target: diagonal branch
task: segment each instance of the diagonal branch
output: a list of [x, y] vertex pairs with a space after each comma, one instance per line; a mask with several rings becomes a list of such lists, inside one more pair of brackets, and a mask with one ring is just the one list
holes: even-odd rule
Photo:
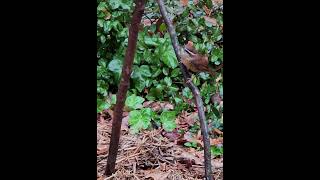
[[116, 160], [118, 149], [120, 134], [122, 119], [123, 109], [126, 97], [126, 94], [129, 87], [130, 79], [130, 75], [132, 71], [132, 66], [135, 55], [139, 27], [145, 7], [145, 0], [136, 0], [135, 3], [136, 3], [131, 22], [131, 25], [129, 29], [128, 47], [126, 53], [123, 66], [122, 71], [121, 79], [117, 94], [117, 98], [115, 107], [114, 111], [114, 115], [112, 125], [111, 142], [110, 140], [109, 152], [106, 169], [105, 174], [110, 175], [114, 173]]
[[178, 45], [178, 41], [176, 33], [171, 21], [169, 20], [165, 6], [163, 0], [157, 0], [160, 10], [162, 16], [168, 29], [173, 47], [177, 58], [179, 62], [179, 65], [183, 75], [184, 79], [186, 82], [186, 84], [191, 90], [195, 99], [196, 104], [198, 111], [199, 121], [200, 119], [201, 130], [203, 137], [204, 144], [205, 166], [205, 175], [207, 180], [211, 180], [213, 179], [212, 172], [211, 157], [210, 146], [210, 140], [208, 132], [208, 126], [206, 122], [206, 119], [203, 106], [203, 102], [201, 98], [199, 89], [190, 81], [186, 80], [191, 77], [190, 76], [190, 75], [186, 68], [181, 62], [180, 48], [182, 48]]

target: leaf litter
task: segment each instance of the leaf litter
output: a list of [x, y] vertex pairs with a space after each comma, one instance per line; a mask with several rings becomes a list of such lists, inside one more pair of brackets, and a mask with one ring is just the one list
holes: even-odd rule
[[[142, 132], [137, 135], [130, 134], [126, 123], [122, 124], [118, 155], [116, 162], [116, 171], [111, 177], [105, 177], [104, 172], [105, 171], [112, 126], [112, 119], [108, 112], [104, 112], [103, 114], [98, 115], [97, 122], [97, 180], [118, 179], [130, 179], [163, 180], [170, 179], [181, 180], [188, 179], [186, 180], [204, 179], [204, 158], [203, 151], [185, 147], [178, 143], [178, 139], [191, 140], [196, 140], [197, 143], [202, 144], [202, 137], [200, 132], [193, 135], [188, 132], [183, 135], [179, 134], [175, 129], [172, 133], [166, 132], [162, 129], [156, 129]], [[215, 168], [214, 173], [215, 180], [223, 180], [223, 157], [212, 158], [212, 164]], [[177, 123], [188, 125], [188, 126], [195, 122], [195, 113], [182, 112], [178, 119]], [[222, 144], [223, 138], [219, 137], [211, 140], [212, 145]], [[129, 116], [125, 113], [123, 120], [124, 120]], [[160, 110], [165, 106], [162, 103]]]

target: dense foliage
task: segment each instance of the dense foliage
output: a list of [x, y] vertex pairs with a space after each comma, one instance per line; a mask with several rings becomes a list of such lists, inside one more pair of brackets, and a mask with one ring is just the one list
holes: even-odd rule
[[[162, 126], [167, 131], [171, 131], [176, 128], [175, 119], [182, 111], [194, 111], [194, 107], [191, 90], [183, 85], [183, 79], [170, 41], [169, 34], [165, 32], [166, 28], [164, 24], [151, 23], [160, 18], [159, 8], [154, 0], [148, 0], [145, 12], [138, 37], [137, 49], [131, 76], [130, 87], [125, 105], [126, 110], [130, 112], [129, 117], [129, 124], [132, 132], [138, 132], [142, 129], [146, 129], [151, 127], [151, 120]], [[128, 29], [134, 5], [132, 0], [97, 0], [97, 104], [97, 112], [101, 112], [105, 109], [112, 108], [116, 100], [115, 96], [120, 78], [124, 57], [128, 42]], [[188, 1], [187, 6], [182, 6], [181, 1], [167, 1], [168, 10], [174, 22], [180, 44], [185, 44], [189, 41], [192, 41], [195, 47], [199, 52], [208, 54], [211, 67], [223, 63], [223, 37], [222, 33], [223, 17], [222, 9], [218, 8], [212, 12], [208, 11], [213, 5], [211, 1], [199, 1], [195, 6], [194, 1]], [[222, 71], [215, 78], [206, 73], [193, 74], [193, 82], [199, 87], [204, 103], [206, 111], [206, 116], [212, 129], [214, 127], [222, 130], [223, 108], [223, 104], [212, 100], [216, 97], [223, 98]], [[159, 112], [155, 112], [148, 108], [144, 108], [142, 104], [147, 101], [151, 101], [168, 102], [174, 105], [174, 109], [166, 110]]]

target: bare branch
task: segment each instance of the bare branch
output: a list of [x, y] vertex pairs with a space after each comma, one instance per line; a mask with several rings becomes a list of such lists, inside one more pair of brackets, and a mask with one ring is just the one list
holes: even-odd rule
[[181, 62], [180, 48], [181, 48], [178, 43], [178, 41], [176, 33], [171, 21], [168, 17], [163, 0], [157, 0], [157, 2], [160, 8], [160, 11], [167, 27], [176, 56], [179, 62], [179, 65], [183, 75], [186, 84], [191, 90], [195, 99], [196, 104], [198, 111], [199, 118], [201, 127], [201, 131], [203, 136], [204, 145], [205, 165], [205, 175], [207, 180], [213, 180], [212, 171], [211, 159], [210, 144], [210, 140], [208, 132], [208, 127], [206, 121], [206, 119], [203, 106], [203, 102], [201, 98], [199, 89], [190, 81], [186, 80], [191, 77], [190, 76], [190, 75], [186, 68]]
[[109, 148], [109, 152], [105, 175], [111, 175], [115, 170], [115, 165], [118, 149], [120, 134], [123, 113], [123, 109], [126, 97], [126, 94], [129, 87], [130, 81], [130, 75], [132, 71], [132, 65], [134, 60], [136, 48], [137, 38], [139, 29], [139, 25], [141, 21], [145, 6], [145, 0], [136, 0], [135, 2], [136, 4], [131, 22], [131, 25], [129, 29], [128, 47], [126, 53], [123, 66], [122, 71], [121, 79], [117, 94], [117, 98], [115, 107], [114, 112], [114, 116], [112, 124], [112, 128], [111, 139]]

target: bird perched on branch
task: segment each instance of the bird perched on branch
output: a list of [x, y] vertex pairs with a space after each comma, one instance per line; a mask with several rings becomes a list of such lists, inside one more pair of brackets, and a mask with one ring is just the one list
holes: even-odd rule
[[200, 54], [196, 51], [192, 45], [192, 42], [189, 41], [181, 50], [180, 55], [181, 53], [181, 61], [186, 67], [189, 70], [196, 73], [201, 72], [208, 72], [210, 75], [215, 76], [216, 71], [222, 68], [222, 64], [215, 70], [211, 69], [209, 66], [208, 56]]

